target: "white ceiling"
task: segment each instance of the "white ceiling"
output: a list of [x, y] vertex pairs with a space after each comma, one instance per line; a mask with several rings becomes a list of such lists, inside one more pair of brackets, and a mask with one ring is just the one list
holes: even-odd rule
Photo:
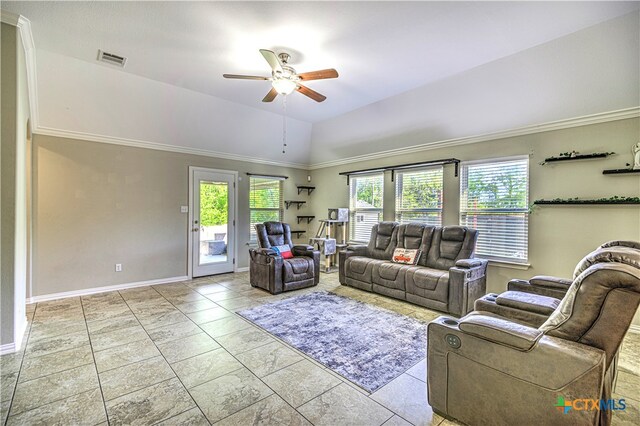
[[288, 116], [315, 124], [398, 94], [420, 87], [547, 42], [638, 9], [639, 2], [186, 2], [17, 2], [3, 1], [2, 8], [28, 18], [31, 22], [36, 48], [96, 64], [97, 49], [102, 49], [128, 57], [127, 65], [122, 71], [275, 113], [281, 113], [282, 103], [265, 104], [260, 101], [269, 89], [267, 82], [224, 80], [222, 73], [268, 75], [268, 66], [257, 50], [263, 48], [292, 53], [291, 64], [300, 72], [333, 67], [340, 73], [340, 79], [310, 82], [308, 86], [329, 97], [324, 103], [318, 104], [297, 93], [288, 98]]

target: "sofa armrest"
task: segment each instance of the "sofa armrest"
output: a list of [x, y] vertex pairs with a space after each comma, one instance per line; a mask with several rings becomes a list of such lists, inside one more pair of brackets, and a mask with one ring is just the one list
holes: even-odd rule
[[459, 322], [459, 329], [465, 333], [499, 344], [505, 345], [521, 351], [527, 351], [532, 348], [543, 334], [539, 329], [524, 325], [504, 319], [486, 315], [477, 314], [475, 315], [468, 315]]
[[251, 261], [262, 264], [267, 264], [279, 261], [279, 263], [282, 263], [282, 257], [277, 254], [274, 250], [261, 248], [257, 249], [249, 249]]
[[457, 261], [456, 261], [455, 265], [456, 267], [467, 268], [472, 268], [476, 267], [484, 265], [483, 264], [483, 262], [487, 263], [487, 261], [486, 260], [476, 259], [461, 259]]
[[362, 256], [366, 255], [367, 245], [349, 245], [345, 248], [347, 252], [352, 253], [352, 255]]
[[448, 312], [457, 316], [463, 316], [473, 310], [474, 302], [486, 293], [486, 272], [488, 264], [488, 260], [478, 259], [464, 259], [456, 261], [456, 266], [449, 269], [448, 309]]
[[366, 245], [358, 245], [356, 246], [349, 246], [344, 250], [338, 252], [339, 270], [339, 282], [346, 285], [346, 274], [345, 267], [346, 261], [349, 257], [356, 256], [365, 256], [367, 247]]

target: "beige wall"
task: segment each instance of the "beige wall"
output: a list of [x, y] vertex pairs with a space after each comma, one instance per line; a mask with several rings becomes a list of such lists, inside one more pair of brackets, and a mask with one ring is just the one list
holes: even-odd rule
[[1, 313], [0, 344], [4, 345], [14, 343], [19, 344], [26, 324], [25, 308], [27, 269], [27, 214], [26, 177], [27, 155], [26, 150], [27, 124], [30, 116], [29, 112], [26, 79], [26, 67], [22, 42], [17, 27], [2, 23], [1, 28], [1, 83], [2, 87], [1, 97], [1, 175], [0, 197], [1, 213], [0, 230], [1, 274], [0, 297]]
[[[237, 267], [248, 267], [249, 214], [248, 209], [249, 180], [245, 172], [284, 175], [290, 176], [284, 183], [284, 198], [307, 200], [314, 198], [297, 194], [296, 184], [306, 184], [307, 171], [302, 170], [176, 153], [44, 136], [35, 134], [33, 141], [34, 169], [34, 272], [33, 295], [38, 296], [97, 287], [182, 276], [187, 275], [187, 250], [188, 214], [180, 213], [180, 206], [188, 204], [188, 166], [194, 166], [239, 171], [238, 195], [238, 250]], [[306, 224], [295, 225], [297, 214], [308, 214], [309, 206], [298, 211], [294, 208], [285, 211], [285, 219], [296, 229], [306, 229]], [[114, 263], [123, 263], [123, 271], [115, 273]], [[315, 231], [315, 221], [309, 226]]]
[[[416, 154], [392, 156], [388, 158], [315, 170], [311, 172], [313, 181], [317, 188], [314, 194], [313, 213], [319, 218], [327, 216], [327, 207], [348, 207], [348, 189], [345, 176], [338, 176], [339, 172], [454, 157], [462, 161], [530, 154], [530, 200], [574, 197], [595, 198], [614, 196], [640, 196], [640, 180], [638, 175], [602, 176], [602, 169], [621, 168], [632, 160], [631, 146], [639, 141], [640, 119], [629, 119], [619, 121], [472, 144], [431, 150]], [[577, 262], [587, 253], [606, 241], [616, 239], [640, 240], [640, 206], [578, 206], [568, 207], [536, 206], [530, 216], [529, 229], [529, 255], [530, 269], [524, 270], [490, 265], [488, 275], [488, 292], [504, 291], [509, 278], [527, 278], [533, 275], [542, 274], [570, 277]], [[454, 177], [453, 165], [447, 165], [444, 174], [444, 224], [458, 224], [459, 179]], [[619, 154], [602, 160], [591, 160], [541, 166], [537, 163], [547, 157], [571, 150], [587, 153], [597, 151], [613, 151]], [[384, 218], [389, 221], [394, 219], [393, 184], [387, 171], [385, 178]], [[640, 324], [640, 317], [636, 317], [636, 324]]]

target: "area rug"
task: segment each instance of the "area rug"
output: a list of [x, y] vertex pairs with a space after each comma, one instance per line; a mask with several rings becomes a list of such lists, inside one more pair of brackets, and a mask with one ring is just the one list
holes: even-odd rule
[[427, 340], [427, 325], [408, 317], [328, 292], [315, 292], [240, 311], [240, 315], [293, 346], [368, 391], [373, 392], [406, 371], [425, 357]]

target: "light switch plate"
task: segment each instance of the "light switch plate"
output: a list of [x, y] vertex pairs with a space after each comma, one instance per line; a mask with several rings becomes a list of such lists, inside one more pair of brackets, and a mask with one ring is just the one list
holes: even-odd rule
[[189, 211], [189, 210], [188, 206], [181, 206], [181, 213], [188, 213]]

